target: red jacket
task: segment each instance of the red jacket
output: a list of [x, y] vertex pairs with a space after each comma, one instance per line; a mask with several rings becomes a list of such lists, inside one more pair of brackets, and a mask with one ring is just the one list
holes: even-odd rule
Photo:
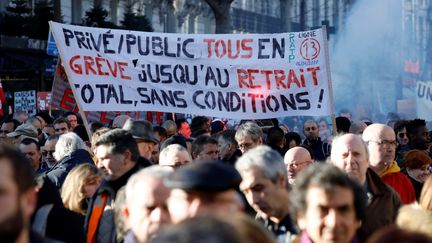
[[392, 163], [387, 169], [381, 176], [381, 179], [386, 183], [392, 187], [395, 191], [397, 191], [401, 199], [404, 204], [408, 204], [412, 203], [416, 201], [416, 198], [414, 188], [411, 182], [408, 177], [401, 172], [399, 167], [396, 162], [397, 161], [393, 161]]

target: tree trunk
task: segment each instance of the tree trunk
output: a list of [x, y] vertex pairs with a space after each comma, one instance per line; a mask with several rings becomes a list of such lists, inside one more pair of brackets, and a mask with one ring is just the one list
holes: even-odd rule
[[53, 3], [54, 17], [54, 21], [57, 22], [62, 22], [61, 11], [61, 0], [54, 0]]
[[208, 4], [212, 10], [214, 14], [216, 25], [215, 33], [220, 34], [228, 33], [232, 33], [232, 22], [230, 12], [231, 5], [233, 1], [234, 0], [205, 0]]

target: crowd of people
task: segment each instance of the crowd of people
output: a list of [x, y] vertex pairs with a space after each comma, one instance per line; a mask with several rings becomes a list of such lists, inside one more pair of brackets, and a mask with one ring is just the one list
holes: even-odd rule
[[231, 126], [226, 121], [203, 116], [195, 116], [191, 120], [180, 118], [157, 124], [144, 120], [135, 120], [126, 115], [119, 115], [108, 125], [93, 121], [86, 128], [78, 114], [68, 112], [55, 119], [43, 111], [30, 117], [24, 112], [17, 112], [2, 121], [0, 135], [0, 242], [10, 243], [47, 242], [127, 243], [198, 242], [214, 243], [333, 242], [432, 242], [432, 148], [431, 135], [423, 119], [408, 120], [394, 119], [381, 123], [369, 120], [355, 121], [345, 112], [335, 119], [335, 124], [330, 124], [328, 120], [310, 117], [294, 118], [281, 122], [277, 119], [242, 121]]

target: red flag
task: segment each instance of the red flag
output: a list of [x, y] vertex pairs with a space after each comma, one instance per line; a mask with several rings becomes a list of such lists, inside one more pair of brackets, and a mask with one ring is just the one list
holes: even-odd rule
[[6, 99], [5, 94], [4, 96], [4, 91], [1, 83], [1, 79], [0, 82], [0, 116], [3, 116], [4, 115], [3, 108], [3, 104], [5, 103]]

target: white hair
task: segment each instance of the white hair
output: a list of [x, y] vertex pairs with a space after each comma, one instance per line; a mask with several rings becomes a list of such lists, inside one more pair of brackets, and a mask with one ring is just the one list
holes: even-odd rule
[[178, 144], [173, 144], [169, 145], [162, 150], [159, 155], [159, 164], [166, 164], [165, 161], [166, 163], [168, 159], [168, 155], [171, 151], [174, 152], [185, 152], [188, 154], [190, 161], [192, 161], [192, 157], [191, 156], [186, 148]]
[[83, 149], [88, 151], [88, 149], [86, 145], [83, 141], [78, 135], [73, 132], [69, 132], [61, 135], [58, 140], [55, 147], [55, 151], [53, 155], [56, 160], [58, 161], [65, 157], [66, 156], [79, 149]]
[[280, 176], [287, 178], [287, 171], [285, 166], [283, 157], [276, 151], [272, 149], [266, 145], [261, 145], [249, 150], [238, 159], [235, 165], [236, 169], [242, 174], [242, 172], [248, 171], [254, 167], [258, 168], [267, 178], [275, 183]]
[[162, 180], [168, 177], [174, 170], [170, 167], [162, 167], [157, 165], [153, 165], [140, 170], [131, 176], [128, 181], [125, 187], [125, 198], [126, 204], [130, 204], [133, 199], [135, 194], [139, 193], [140, 188], [140, 184], [144, 182], [144, 184], [146, 180], [150, 178], [157, 179], [162, 179]]

